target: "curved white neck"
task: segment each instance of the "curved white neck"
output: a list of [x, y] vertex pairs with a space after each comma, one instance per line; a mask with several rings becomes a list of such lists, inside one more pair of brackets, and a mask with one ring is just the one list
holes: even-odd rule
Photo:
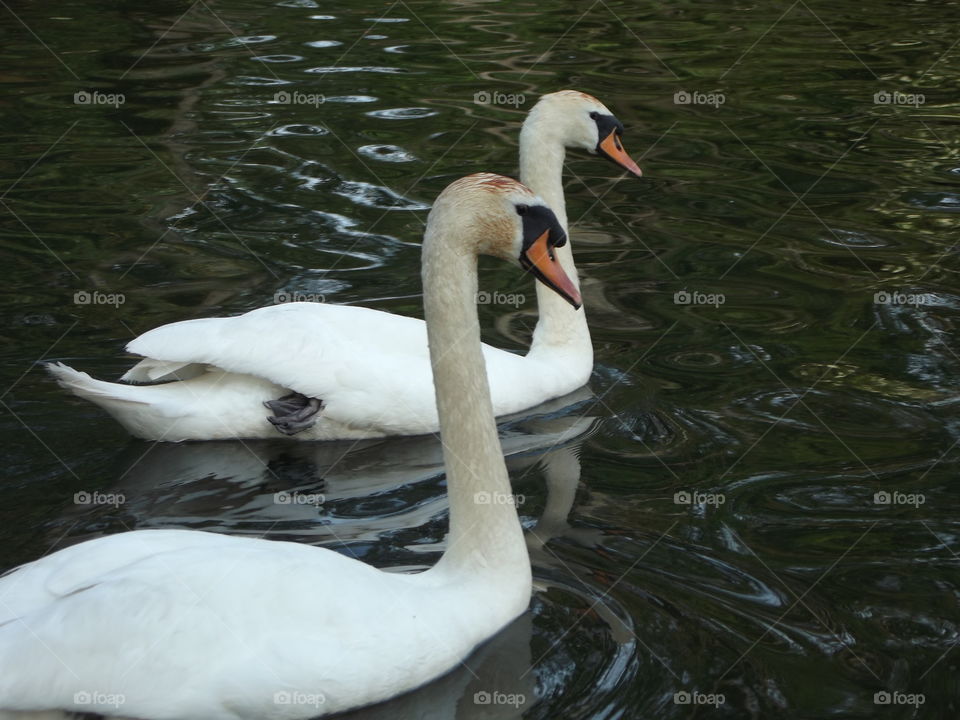
[[515, 583], [518, 590], [529, 589], [531, 570], [525, 543], [498, 437], [482, 350], [476, 302], [477, 284], [477, 256], [454, 238], [445, 236], [435, 227], [443, 222], [429, 224], [424, 238], [423, 259], [424, 308], [436, 395], [450, 507], [448, 549], [436, 567], [440, 571], [465, 571]]
[[[568, 230], [563, 185], [564, 144], [546, 128], [530, 117], [523, 127], [520, 136], [520, 181], [543, 198], [556, 215], [564, 229]], [[529, 355], [535, 355], [561, 346], [581, 355], [588, 356], [592, 365], [592, 345], [583, 308], [575, 310], [559, 295], [540, 283], [536, 283], [539, 318], [534, 334]], [[568, 240], [564, 246], [555, 250], [558, 261], [569, 278], [579, 289], [579, 279], [574, 262], [571, 244], [568, 231]]]

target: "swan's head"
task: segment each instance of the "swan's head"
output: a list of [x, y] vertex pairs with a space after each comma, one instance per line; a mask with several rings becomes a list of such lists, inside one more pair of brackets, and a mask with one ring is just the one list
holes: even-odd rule
[[564, 90], [542, 96], [528, 114], [521, 132], [542, 138], [550, 138], [565, 147], [581, 149], [608, 159], [639, 177], [643, 172], [626, 152], [622, 144], [623, 125], [601, 102], [592, 96], [578, 91]]
[[491, 255], [518, 264], [577, 308], [582, 304], [580, 292], [558, 263], [554, 249], [566, 244], [566, 234], [555, 214], [538, 195], [516, 180], [491, 173], [477, 173], [457, 180], [444, 189], [433, 205], [428, 222], [428, 227], [435, 222], [442, 224], [447, 220], [452, 225], [466, 231], [470, 239], [463, 244], [476, 254]]

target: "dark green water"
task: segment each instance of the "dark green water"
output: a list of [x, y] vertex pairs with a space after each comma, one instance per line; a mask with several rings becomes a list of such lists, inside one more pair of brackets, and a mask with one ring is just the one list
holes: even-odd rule
[[[571, 87], [599, 96], [627, 126], [625, 144], [647, 173], [643, 180], [620, 180], [614, 167], [580, 153], [568, 157], [567, 203], [596, 351], [593, 396], [545, 419], [505, 427], [514, 442], [593, 416], [592, 431], [546, 455], [522, 451], [511, 464], [532, 546], [537, 589], [529, 613], [446, 680], [360, 717], [688, 718], [957, 717], [960, 692], [957, 356], [957, 213], [960, 209], [956, 2], [810, 4], [559, 2], [358, 3], [280, 2], [109, 4], [12, 4], [2, 9], [0, 246], [3, 262], [2, 426], [5, 470], [0, 499], [4, 569], [81, 539], [137, 527], [189, 527], [301, 540], [353, 554], [379, 566], [423, 567], [440, 552], [446, 527], [443, 480], [433, 443], [419, 439], [317, 448], [268, 443], [154, 447], [128, 438], [105, 414], [57, 389], [36, 362], [60, 358], [99, 377], [115, 378], [130, 364], [121, 347], [135, 335], [167, 321], [246, 312], [289, 290], [419, 315], [419, 237], [430, 200], [453, 178], [478, 170], [515, 173], [519, 123], [539, 94]], [[517, 271], [486, 264], [483, 284], [526, 292], [531, 301], [518, 308], [481, 307], [487, 341], [522, 349], [535, 320], [532, 289]], [[273, 493], [294, 489], [326, 495], [321, 508], [276, 504]], [[123, 494], [119, 506], [75, 505], [75, 492]], [[123, 294], [123, 304], [77, 305], [77, 291]], [[677, 692], [723, 695], [718, 706], [677, 704]], [[324, 95], [322, 105], [276, 103], [281, 91]], [[683, 490], [723, 495], [723, 504], [674, 502]], [[481, 92], [523, 96], [516, 106], [475, 103]], [[477, 704], [477, 692], [523, 697], [519, 703]], [[682, 293], [723, 296], [723, 304], [681, 304]], [[576, 492], [569, 518], [550, 510], [566, 490]], [[875, 703], [877, 692], [900, 693], [889, 706]], [[96, 103], [75, 104], [77, 92], [98, 93]]]

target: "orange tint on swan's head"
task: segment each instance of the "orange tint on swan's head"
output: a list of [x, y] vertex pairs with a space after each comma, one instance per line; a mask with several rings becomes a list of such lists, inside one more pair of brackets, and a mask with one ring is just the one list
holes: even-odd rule
[[511, 178], [493, 173], [482, 172], [469, 175], [459, 179], [450, 184], [441, 194], [441, 196], [450, 193], [468, 192], [473, 189], [507, 195], [515, 192], [528, 195], [532, 198], [536, 197], [534, 193], [518, 181]]

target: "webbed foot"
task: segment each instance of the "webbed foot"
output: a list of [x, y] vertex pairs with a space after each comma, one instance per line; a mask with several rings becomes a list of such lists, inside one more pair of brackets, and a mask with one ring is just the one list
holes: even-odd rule
[[275, 426], [277, 430], [287, 435], [292, 435], [312, 427], [316, 421], [316, 415], [324, 406], [321, 400], [305, 396], [297, 392], [293, 392], [276, 400], [267, 401], [263, 404], [275, 414], [267, 417], [268, 421]]

